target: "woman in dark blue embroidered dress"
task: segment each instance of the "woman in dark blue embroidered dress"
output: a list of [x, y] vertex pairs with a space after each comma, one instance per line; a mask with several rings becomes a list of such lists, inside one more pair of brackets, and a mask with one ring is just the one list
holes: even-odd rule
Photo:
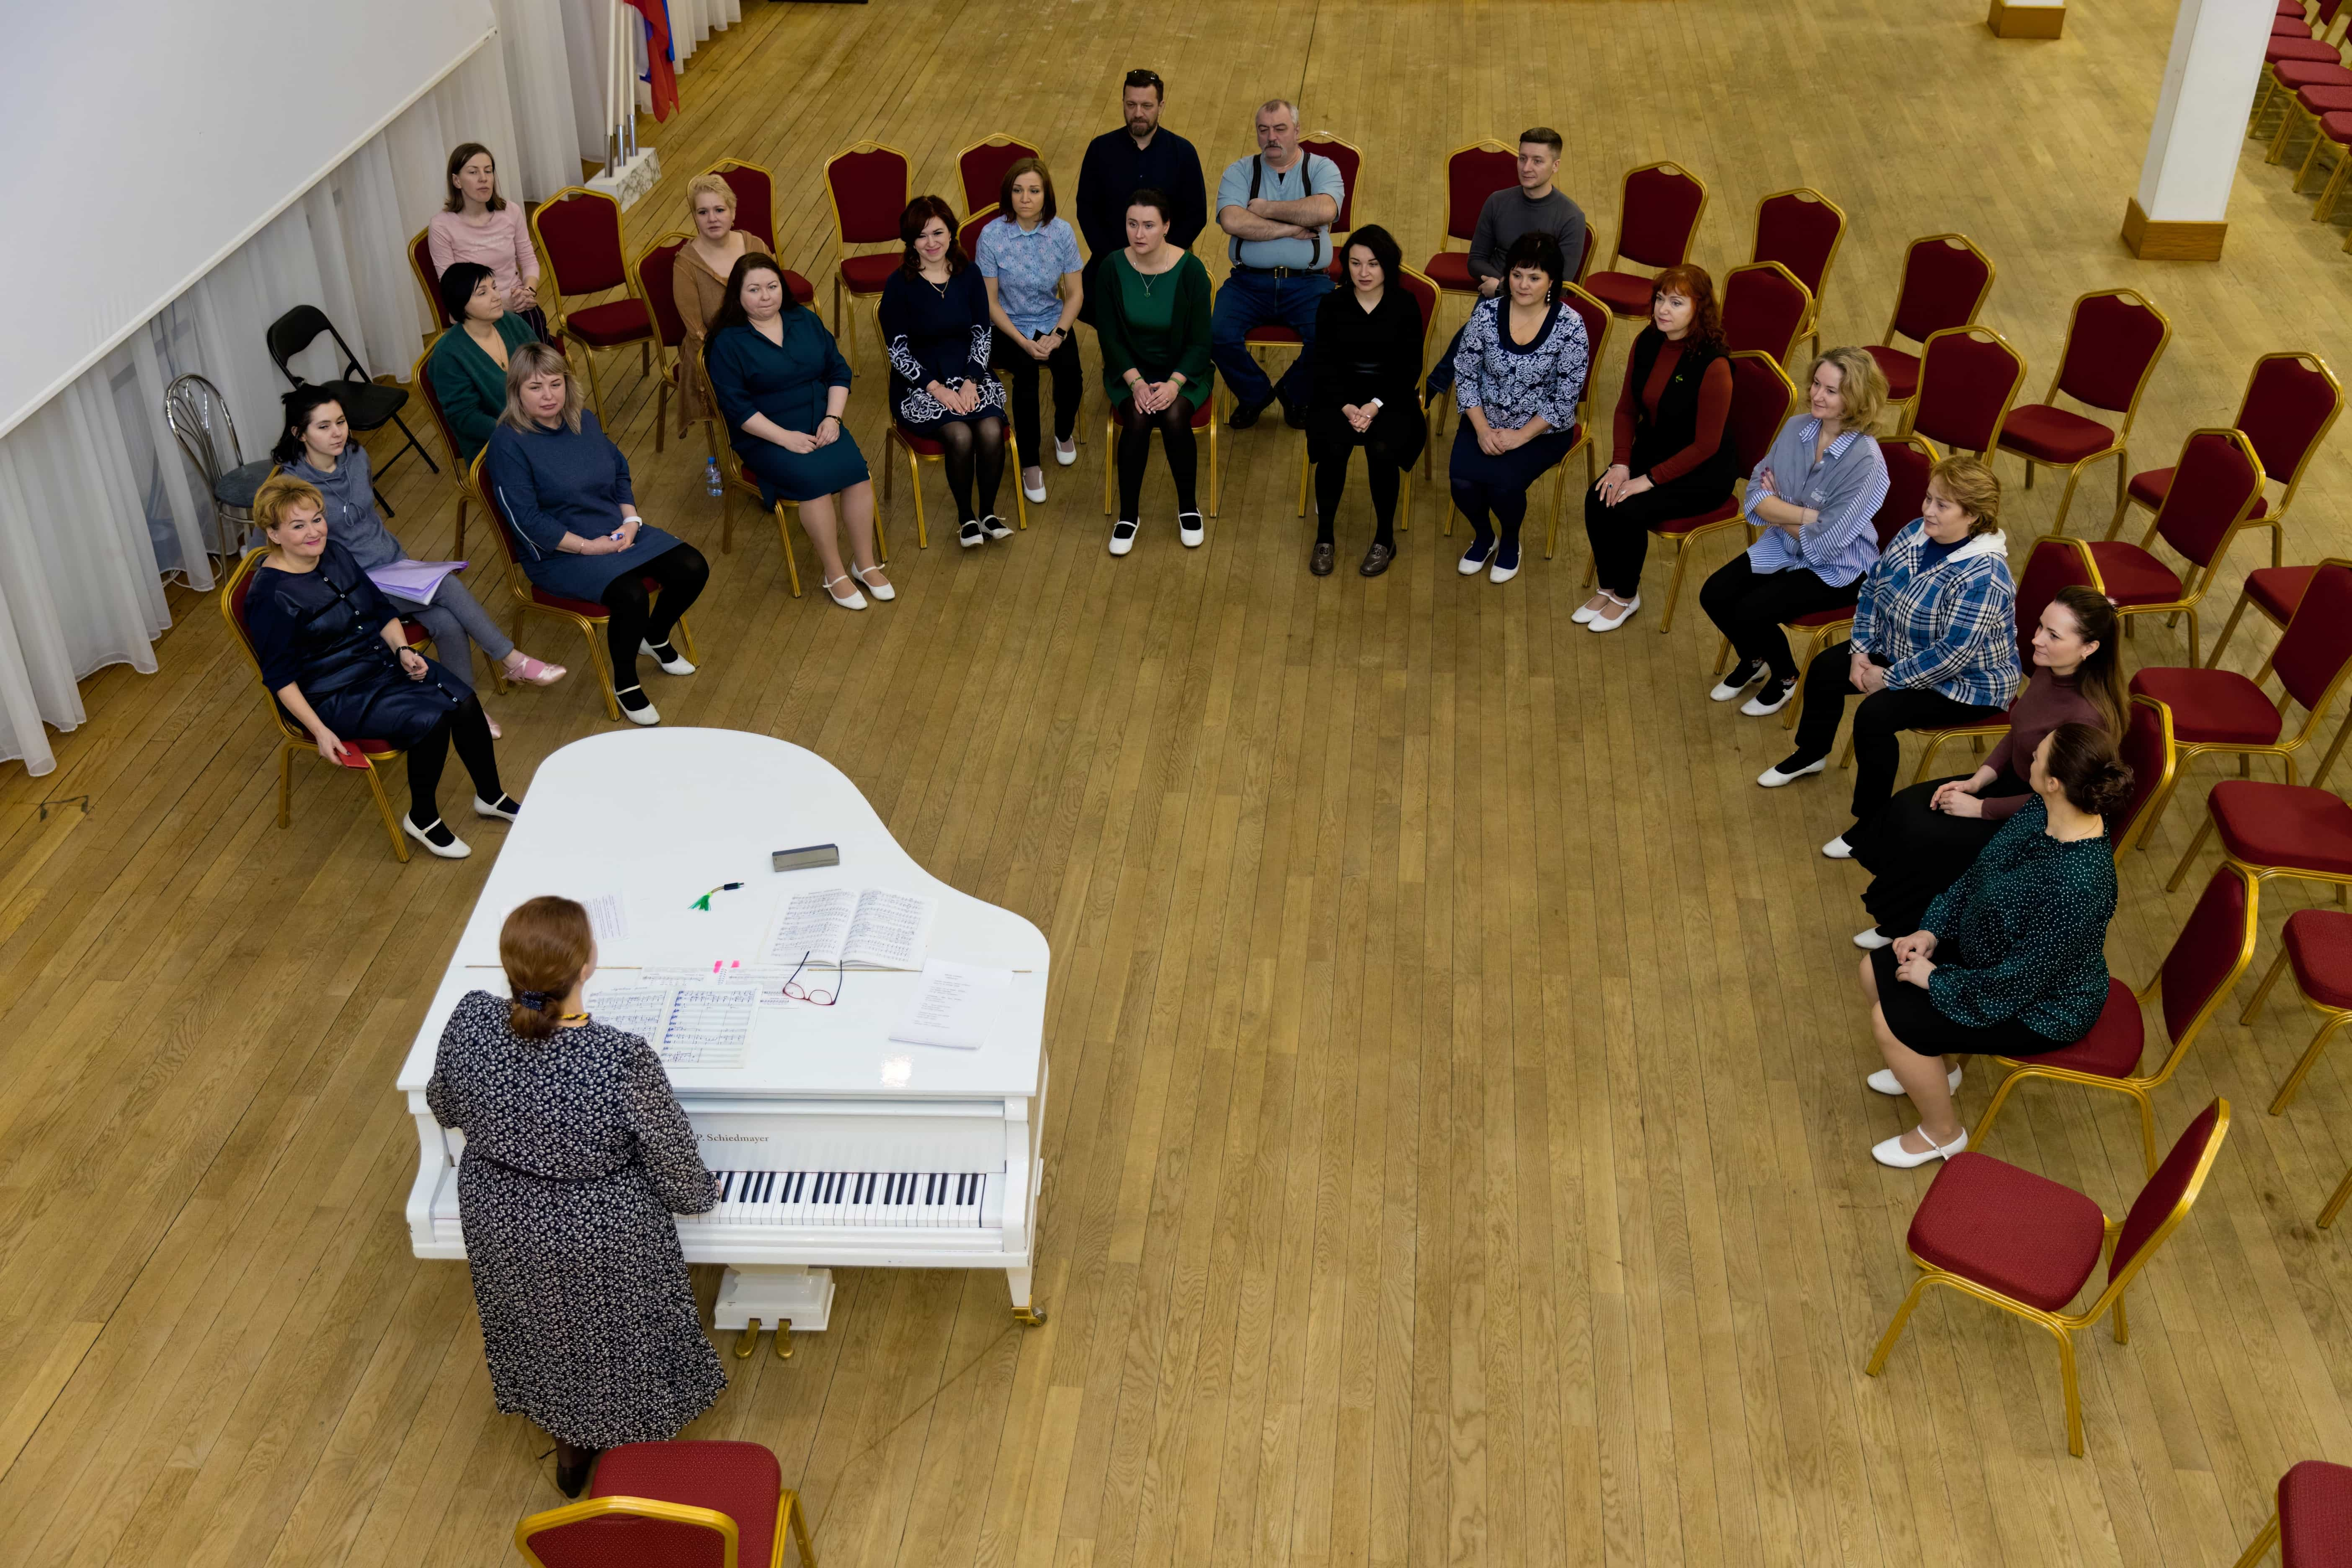
[[968, 549], [1014, 531], [993, 511], [1005, 462], [1003, 389], [990, 368], [994, 333], [984, 280], [954, 242], [955, 215], [940, 196], [917, 197], [901, 216], [904, 264], [885, 284], [879, 305], [880, 331], [892, 364], [889, 410], [902, 430], [940, 445], [961, 521], [959, 542]]

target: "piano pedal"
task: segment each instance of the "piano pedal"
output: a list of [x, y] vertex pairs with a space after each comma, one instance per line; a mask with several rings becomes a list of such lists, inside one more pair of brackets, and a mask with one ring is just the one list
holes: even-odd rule
[[732, 1353], [736, 1359], [748, 1359], [753, 1354], [761, 1331], [761, 1320], [751, 1317], [743, 1330], [740, 1331]]
[[1033, 1327], [1045, 1325], [1047, 1316], [1042, 1308], [1033, 1306], [1025, 1308], [1013, 1308], [1013, 1314], [1014, 1320], [1024, 1326]]
[[780, 1361], [791, 1361], [794, 1353], [791, 1342], [792, 1320], [784, 1319], [779, 1321], [773, 1334], [773, 1354]]

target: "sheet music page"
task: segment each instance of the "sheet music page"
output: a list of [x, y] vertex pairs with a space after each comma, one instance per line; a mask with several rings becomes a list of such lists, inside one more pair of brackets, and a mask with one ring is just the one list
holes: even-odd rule
[[593, 937], [600, 944], [615, 942], [627, 939], [629, 932], [625, 901], [621, 894], [608, 892], [590, 896], [580, 900], [589, 915]]
[[788, 969], [802, 963], [804, 953], [809, 963], [831, 965], [840, 962], [858, 901], [857, 894], [847, 889], [832, 889], [796, 894], [781, 910], [761, 952], [762, 965], [782, 965]]
[[1013, 971], [943, 961], [933, 961], [924, 965], [913, 998], [889, 1036], [891, 1041], [977, 1050], [990, 1039], [1011, 991]]
[[670, 987], [635, 984], [633, 980], [602, 987], [593, 981], [584, 999], [595, 1021], [644, 1038], [658, 1051], [674, 993]]
[[882, 968], [911, 970], [922, 968], [930, 924], [938, 908], [936, 900], [877, 888], [866, 889], [856, 900], [855, 917], [841, 950], [843, 957], [850, 962]]
[[742, 1068], [758, 994], [750, 984], [704, 983], [681, 987], [673, 993], [658, 1053], [666, 1066], [703, 1068]]

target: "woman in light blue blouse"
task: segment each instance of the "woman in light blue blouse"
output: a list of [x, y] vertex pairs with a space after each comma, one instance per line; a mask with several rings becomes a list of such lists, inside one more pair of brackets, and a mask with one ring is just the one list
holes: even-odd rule
[[1476, 304], [1455, 353], [1456, 398], [1462, 416], [1449, 461], [1449, 482], [1454, 504], [1473, 525], [1473, 541], [1457, 566], [1465, 577], [1489, 568], [1491, 580], [1500, 584], [1517, 574], [1528, 489], [1566, 454], [1573, 439], [1577, 408], [1588, 371], [1589, 348], [1581, 317], [1556, 298], [1564, 266], [1558, 243], [1549, 233], [1531, 231], [1514, 242], [1505, 257], [1507, 288], [1501, 296]]
[[1045, 500], [1037, 409], [1040, 366], [1051, 374], [1053, 392], [1056, 463], [1068, 467], [1077, 458], [1074, 431], [1085, 378], [1072, 331], [1083, 302], [1083, 268], [1074, 230], [1057, 216], [1053, 181], [1042, 160], [1031, 156], [1010, 165], [1000, 186], [999, 217], [983, 227], [976, 245], [976, 267], [985, 285], [994, 332], [992, 368], [1012, 374], [1012, 412], [1017, 446], [1031, 460], [1021, 472], [1024, 494], [1033, 503]]

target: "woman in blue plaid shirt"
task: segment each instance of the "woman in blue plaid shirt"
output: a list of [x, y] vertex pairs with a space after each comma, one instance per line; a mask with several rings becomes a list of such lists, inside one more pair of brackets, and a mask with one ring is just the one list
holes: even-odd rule
[[[1794, 752], [1759, 775], [1759, 784], [1773, 789], [1825, 768], [1848, 696], [1862, 695], [1853, 729], [1856, 775], [1851, 808], [1857, 826], [1872, 819], [1890, 800], [1899, 759], [1899, 731], [2003, 722], [2020, 677], [2013, 585], [1999, 522], [2000, 480], [1982, 461], [1957, 455], [1936, 465], [1919, 518], [1897, 533], [1867, 575], [1857, 601], [1850, 641], [1818, 654], [1806, 672]], [[1851, 858], [1847, 837], [1843, 833], [1822, 847], [1827, 857]]]

